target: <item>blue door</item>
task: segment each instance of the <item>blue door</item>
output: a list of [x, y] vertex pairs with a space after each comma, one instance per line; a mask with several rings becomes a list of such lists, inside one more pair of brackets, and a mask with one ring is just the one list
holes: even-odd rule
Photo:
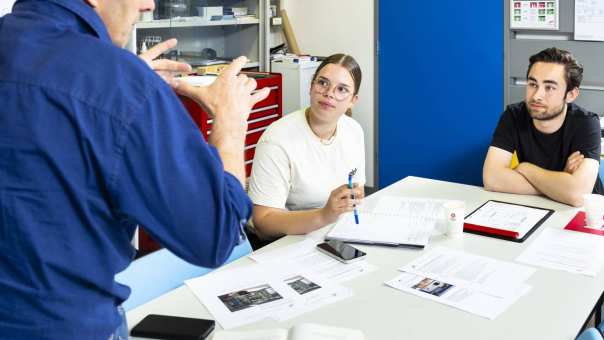
[[379, 0], [379, 82], [378, 141], [378, 183], [381, 188], [410, 175], [478, 185], [482, 184], [482, 164], [493, 132], [503, 108], [503, 43], [503, 2], [482, 0], [444, 1]]

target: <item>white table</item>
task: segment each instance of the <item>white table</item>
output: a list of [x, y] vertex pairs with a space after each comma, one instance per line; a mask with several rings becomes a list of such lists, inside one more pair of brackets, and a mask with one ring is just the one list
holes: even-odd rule
[[[601, 295], [604, 287], [604, 274], [600, 273], [596, 278], [570, 274], [565, 272], [539, 268], [527, 283], [533, 287], [529, 293], [521, 298], [500, 316], [494, 320], [489, 320], [425, 299], [398, 291], [383, 284], [398, 275], [397, 268], [419, 256], [422, 251], [408, 249], [370, 246], [358, 246], [368, 253], [368, 261], [380, 268], [376, 271], [343, 284], [355, 290], [353, 297], [282, 323], [267, 320], [245, 326], [240, 329], [287, 328], [301, 322], [313, 322], [330, 325], [362, 329], [369, 340], [400, 339], [561, 339], [574, 339]], [[442, 237], [433, 237], [427, 249], [434, 246], [445, 246], [506, 261], [513, 261], [546, 228], [563, 228], [578, 209], [540, 197], [487, 192], [478, 187], [414, 177], [408, 177], [366, 198], [371, 201], [384, 194], [443, 199], [465, 200], [468, 211], [472, 211], [487, 200], [494, 199], [554, 209], [555, 213], [532, 235], [523, 244], [465, 233], [461, 239], [453, 240]], [[205, 308], [187, 288], [183, 286], [127, 313], [130, 328], [148, 314], [154, 313], [203, 318], [212, 318]], [[302, 236], [287, 236], [258, 251], [260, 252], [284, 246], [302, 240]], [[249, 265], [254, 262], [247, 258], [242, 258], [225, 267]]]

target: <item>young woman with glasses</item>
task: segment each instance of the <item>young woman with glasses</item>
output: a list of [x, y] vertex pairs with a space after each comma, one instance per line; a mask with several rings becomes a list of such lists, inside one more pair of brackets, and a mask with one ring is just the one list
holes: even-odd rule
[[[352, 211], [364, 196], [365, 168], [364, 137], [362, 127], [350, 117], [351, 109], [357, 101], [361, 78], [361, 69], [352, 56], [336, 54], [324, 59], [314, 75], [310, 91], [311, 106], [289, 114], [271, 125], [262, 136], [256, 148], [248, 192], [254, 204], [252, 231], [262, 239], [270, 240], [286, 234], [305, 234], [336, 221], [340, 214]], [[353, 189], [348, 188], [348, 175], [356, 168]]]

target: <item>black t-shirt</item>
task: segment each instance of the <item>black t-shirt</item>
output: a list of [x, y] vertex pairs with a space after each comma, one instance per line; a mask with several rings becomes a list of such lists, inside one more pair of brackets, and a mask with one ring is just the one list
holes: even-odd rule
[[[490, 145], [511, 152], [517, 151], [518, 162], [528, 162], [548, 170], [557, 171], [563, 171], [569, 156], [575, 151], [579, 151], [587, 158], [591, 158], [599, 162], [601, 149], [601, 129], [598, 116], [572, 103], [568, 104], [568, 108], [564, 123], [559, 130], [551, 134], [545, 134], [536, 129], [524, 102], [509, 105], [503, 113], [495, 131]], [[593, 191], [595, 193], [604, 194], [601, 180], [598, 175]]]

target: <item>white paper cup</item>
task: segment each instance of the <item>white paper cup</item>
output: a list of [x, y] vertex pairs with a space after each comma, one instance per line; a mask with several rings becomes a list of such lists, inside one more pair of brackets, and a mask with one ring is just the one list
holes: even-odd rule
[[457, 238], [463, 236], [463, 228], [465, 213], [465, 202], [461, 201], [448, 201], [443, 205], [446, 216], [445, 215], [446, 225], [446, 235], [451, 238]]
[[584, 201], [584, 205], [586, 216], [586, 225], [593, 228], [601, 228], [604, 223], [604, 196], [597, 194], [585, 194], [583, 197]]

